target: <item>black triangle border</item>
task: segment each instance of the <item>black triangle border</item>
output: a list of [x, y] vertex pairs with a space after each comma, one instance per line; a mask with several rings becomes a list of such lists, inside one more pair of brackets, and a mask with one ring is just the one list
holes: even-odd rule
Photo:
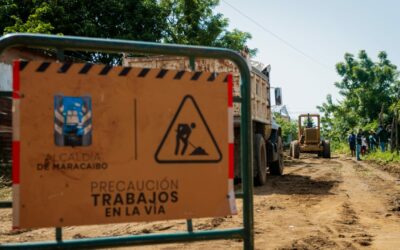
[[[157, 162], [162, 164], [169, 163], [217, 163], [221, 161], [222, 159], [222, 154], [212, 133], [203, 115], [200, 110], [200, 109], [192, 95], [186, 95], [183, 99], [168, 128], [159, 146], [158, 147], [154, 157]], [[159, 154], [167, 138], [170, 131], [171, 131], [172, 127], [176, 120], [187, 99], [191, 99], [197, 111], [211, 138], [213, 143], [217, 150], [219, 155], [219, 158], [215, 160], [161, 160], [158, 158], [158, 154]]]

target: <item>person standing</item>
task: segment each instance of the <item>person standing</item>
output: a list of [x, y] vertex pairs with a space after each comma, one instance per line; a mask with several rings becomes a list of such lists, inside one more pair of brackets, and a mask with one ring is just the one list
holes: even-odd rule
[[376, 139], [375, 140], [376, 136], [375, 133], [372, 131], [371, 130], [369, 137], [369, 148], [371, 152], [374, 151], [375, 151]]
[[359, 129], [359, 131], [356, 137], [356, 157], [357, 161], [361, 161], [360, 155], [361, 151], [362, 139], [363, 133], [362, 129]]
[[351, 155], [353, 158], [355, 154], [356, 142], [356, 136], [353, 131], [352, 131], [348, 138], [348, 141], [351, 153]]
[[378, 128], [377, 135], [379, 139], [379, 141], [380, 147], [382, 152], [385, 152], [386, 148], [386, 144], [388, 140], [388, 133], [386, 129], [381, 125]]
[[368, 149], [367, 137], [364, 134], [361, 139], [362, 140], [361, 147], [361, 155], [364, 156], [365, 156], [366, 153]]

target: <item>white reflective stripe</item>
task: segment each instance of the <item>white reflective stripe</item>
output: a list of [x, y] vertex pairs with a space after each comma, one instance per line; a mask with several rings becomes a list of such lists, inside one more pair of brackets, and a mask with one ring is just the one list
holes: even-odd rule
[[58, 112], [58, 110], [55, 110], [55, 115], [56, 119], [63, 123], [65, 122], [64, 119], [63, 115]]
[[55, 125], [54, 128], [57, 133], [62, 134], [62, 128], [60, 127], [56, 124], [53, 125]]
[[235, 200], [234, 184], [233, 179], [228, 179], [228, 188], [229, 200], [230, 210], [232, 215], [236, 215], [237, 214], [236, 199]]
[[82, 119], [81, 123], [83, 124], [88, 120], [91, 118], [91, 111], [89, 111], [86, 115], [82, 117]]
[[15, 141], [19, 141], [20, 139], [20, 100], [18, 99], [13, 98], [12, 105], [12, 132], [13, 130], [12, 136], [12, 140]]
[[13, 209], [12, 212], [13, 219], [12, 224], [13, 222], [13, 228], [19, 228], [20, 222], [20, 191], [19, 184], [13, 184], [12, 187], [12, 209]]
[[13, 90], [12, 81], [13, 77], [11, 76], [13, 75], [12, 66], [8, 64], [0, 63], [0, 91], [11, 91]]
[[234, 136], [233, 119], [233, 109], [234, 108], [230, 107], [228, 109], [228, 143], [234, 143]]
[[88, 126], [84, 128], [84, 133], [85, 135], [91, 131], [92, 126], [90, 123]]

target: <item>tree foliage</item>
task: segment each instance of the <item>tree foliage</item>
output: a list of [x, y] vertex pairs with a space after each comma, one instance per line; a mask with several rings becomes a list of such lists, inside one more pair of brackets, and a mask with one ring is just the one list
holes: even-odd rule
[[396, 66], [391, 63], [386, 53], [382, 51], [378, 54], [377, 61], [373, 61], [364, 50], [361, 50], [357, 57], [349, 53], [344, 54], [344, 62], [339, 62], [336, 66], [336, 70], [341, 78], [341, 81], [334, 83], [343, 99], [336, 104], [332, 101], [332, 96], [328, 95], [325, 103], [317, 108], [324, 114], [321, 120], [324, 128], [323, 132], [326, 137], [339, 140], [345, 138], [349, 131], [361, 128], [364, 130], [375, 130], [379, 124], [387, 125], [393, 116], [390, 107], [397, 103], [399, 86], [400, 86], [398, 79], [399, 73]]
[[[160, 41], [166, 26], [164, 13], [159, 5], [157, 0], [101, 0], [91, 1], [69, 0], [1, 0], [5, 3], [0, 6], [0, 32], [4, 33], [17, 32], [48, 33], [56, 34], [108, 38], [113, 38], [130, 39], [148, 41]], [[73, 53], [73, 56], [89, 61], [108, 63], [118, 63], [120, 56], [96, 53]]]
[[[218, 13], [214, 14], [213, 9], [219, 4], [219, 0], [100, 0], [92, 1], [70, 0], [0, 0], [0, 33], [22, 32], [39, 33], [45, 33], [107, 38], [115, 38], [146, 41], [225, 47], [239, 51], [244, 48], [247, 42], [252, 37], [249, 33], [236, 30], [228, 31], [228, 20]], [[84, 60], [98, 62], [115, 63], [119, 56], [112, 56], [96, 53], [74, 54]], [[250, 50], [254, 54], [256, 50]]]
[[282, 138], [284, 142], [288, 142], [289, 140], [293, 140], [297, 139], [297, 122], [288, 120], [285, 118], [279, 113], [274, 113], [274, 117], [277, 123], [281, 126], [282, 134]]
[[[227, 18], [224, 18], [221, 13], [213, 14], [212, 10], [219, 4], [219, 0], [161, 0], [161, 5], [167, 14], [167, 23], [168, 25], [164, 37], [166, 42], [182, 44], [203, 45], [230, 48], [239, 51], [243, 49], [250, 38], [251, 40], [251, 34], [247, 32], [243, 32], [237, 29], [231, 31], [227, 30], [229, 22]], [[256, 55], [256, 49], [252, 49], [249, 54]]]
[[[23, 22], [20, 16], [14, 15], [10, 15], [11, 19], [15, 21], [14, 25], [3, 28], [5, 33], [19, 32], [36, 33], [42, 33], [49, 34], [54, 28], [52, 24], [43, 20], [45, 16], [51, 12], [51, 9], [48, 3], [43, 2], [39, 4], [41, 5], [34, 6], [31, 12], [28, 16], [26, 22]], [[9, 8], [16, 8], [18, 7], [14, 4], [9, 6]], [[3, 6], [0, 8], [7, 8], [7, 6]]]

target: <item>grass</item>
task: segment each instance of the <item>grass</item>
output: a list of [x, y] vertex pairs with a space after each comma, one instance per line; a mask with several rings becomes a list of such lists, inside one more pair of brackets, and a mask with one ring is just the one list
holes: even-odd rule
[[[362, 156], [363, 159], [385, 164], [392, 163], [399, 164], [400, 162], [400, 156], [396, 152], [392, 153], [390, 151], [382, 152], [378, 149], [377, 151], [371, 152], [370, 152], [363, 157]], [[339, 142], [332, 142], [331, 148], [333, 153], [345, 155], [351, 155], [351, 152], [347, 143]]]
[[387, 164], [388, 163], [400, 163], [400, 154], [399, 156], [396, 152], [392, 153], [389, 151], [384, 152], [378, 151], [374, 151], [376, 152], [371, 152], [365, 156], [363, 157], [367, 160], [375, 161], [381, 163]]
[[348, 144], [347, 143], [339, 142], [332, 141], [331, 144], [331, 151], [336, 154], [352, 155]]

